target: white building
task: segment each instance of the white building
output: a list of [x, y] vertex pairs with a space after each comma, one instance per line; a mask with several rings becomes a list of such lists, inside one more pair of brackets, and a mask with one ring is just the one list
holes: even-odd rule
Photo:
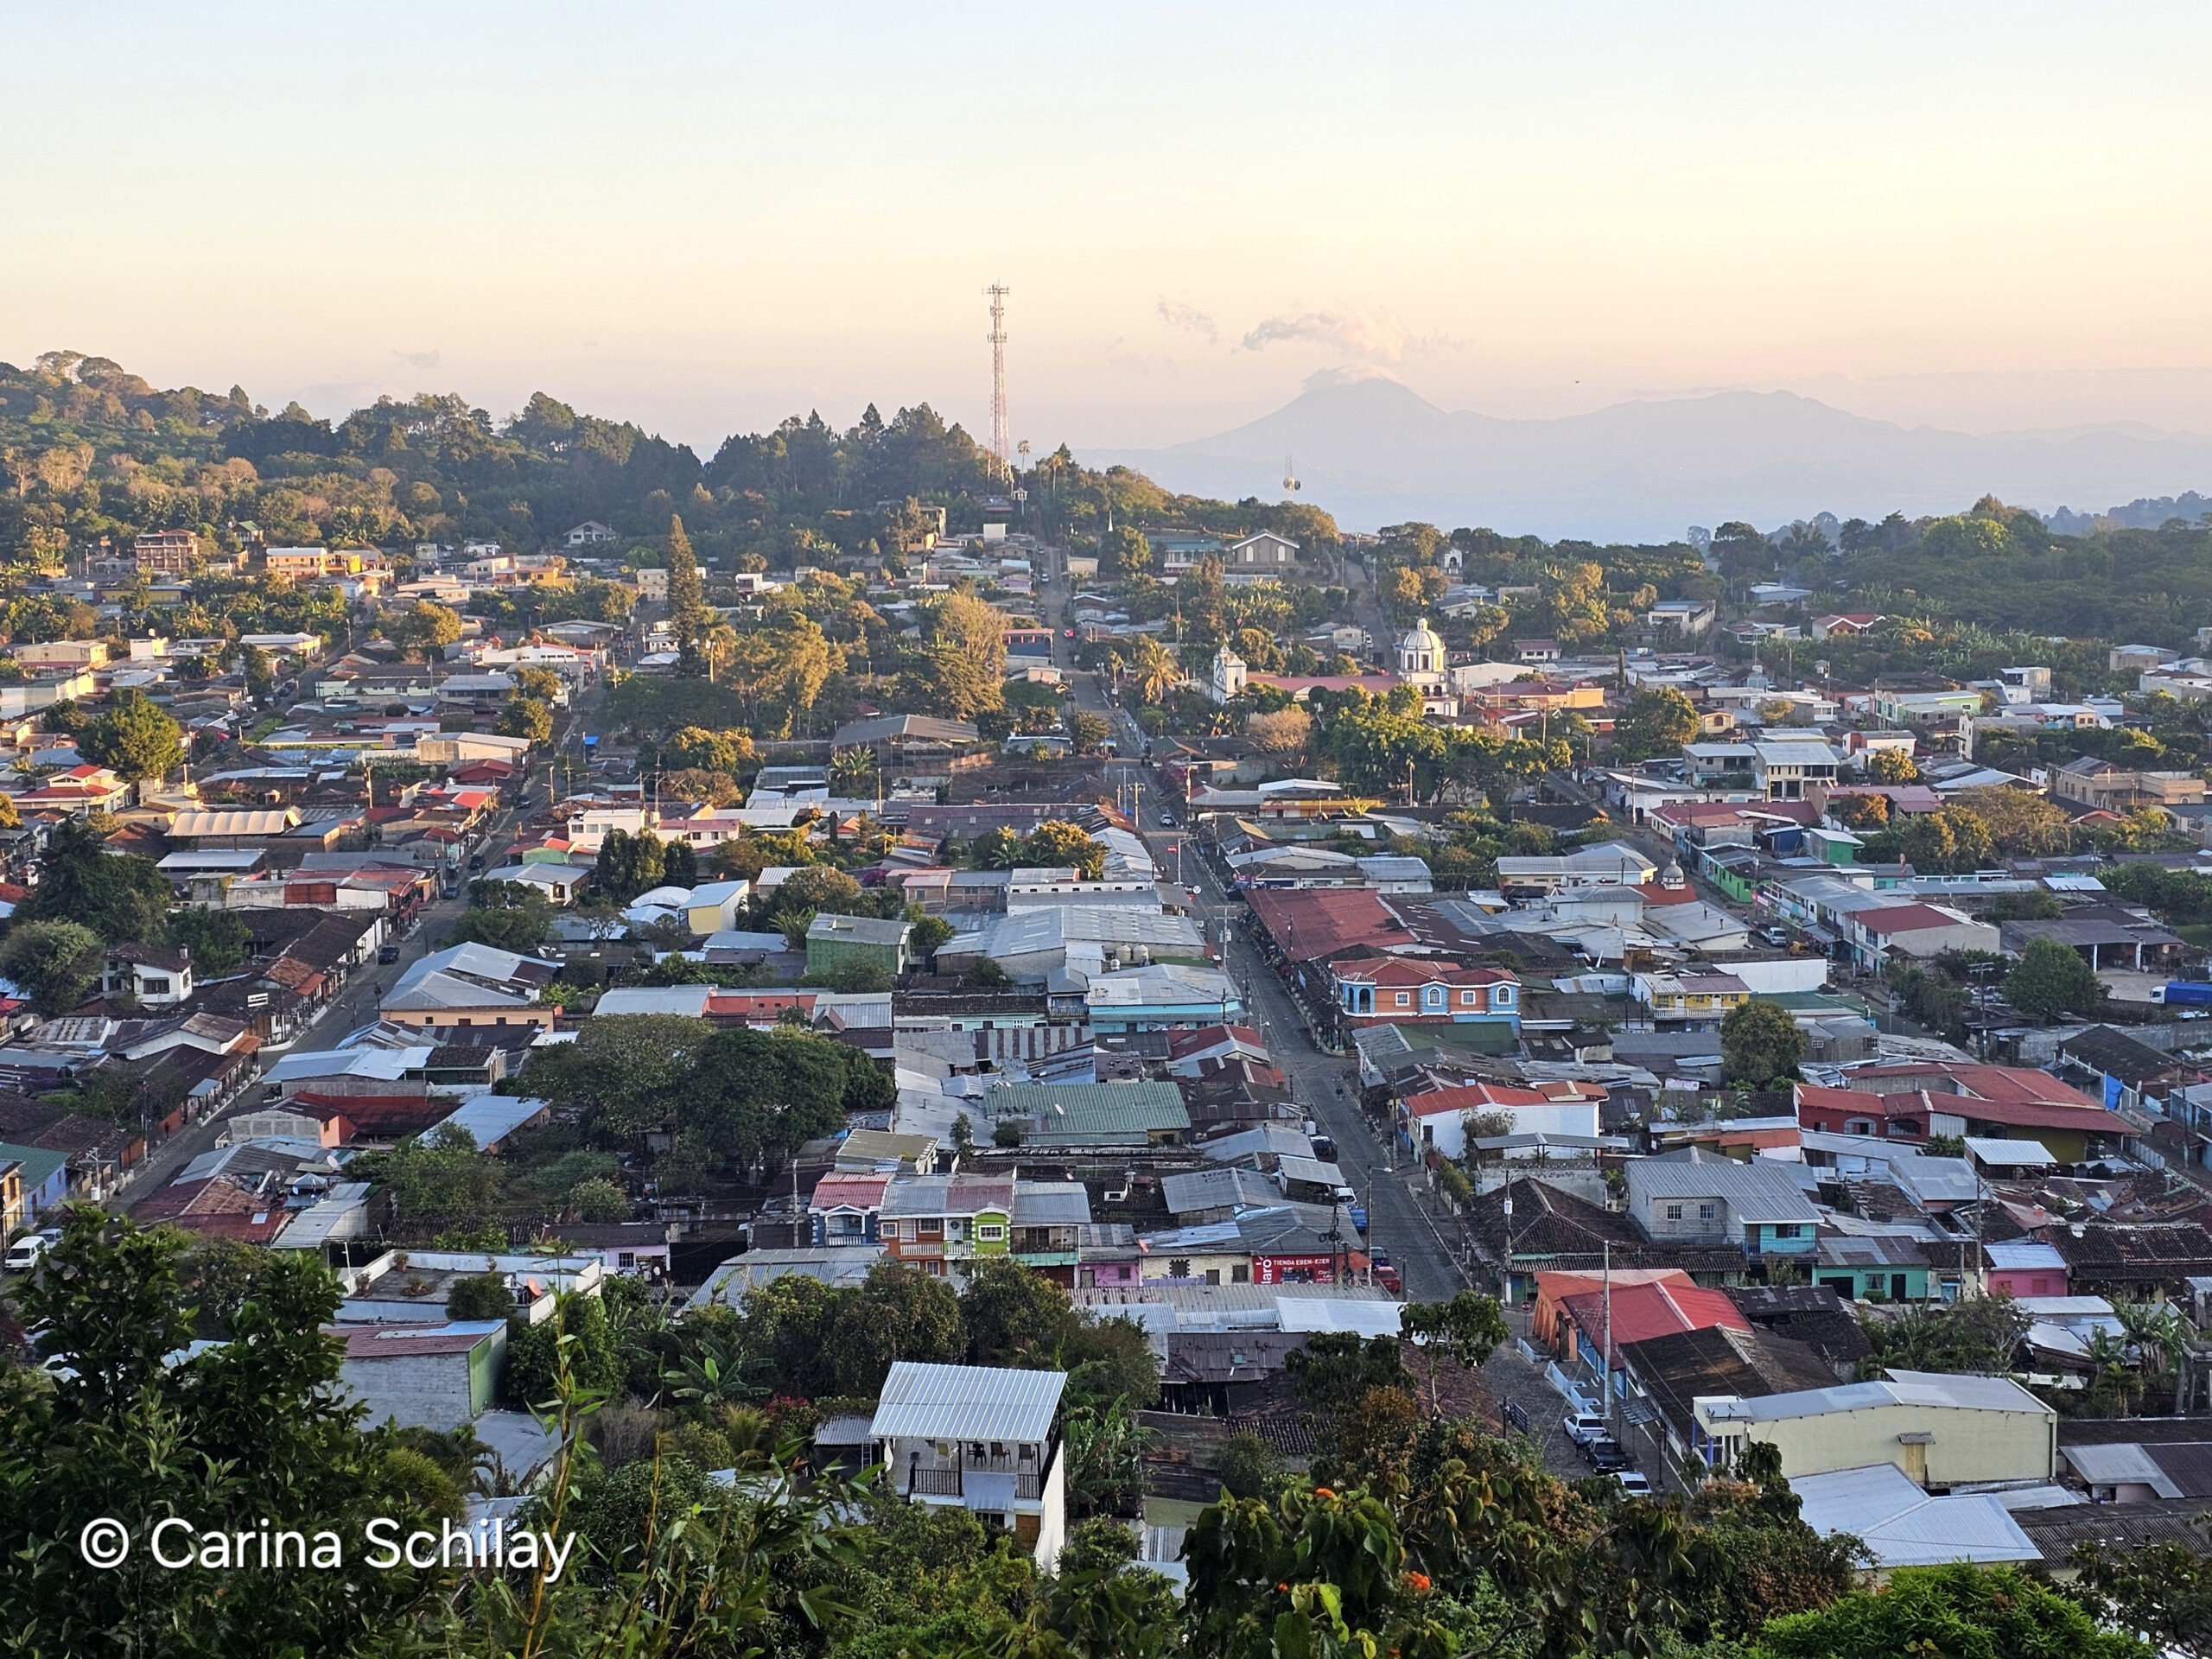
[[892, 1366], [868, 1432], [892, 1489], [913, 1503], [968, 1509], [988, 1524], [1009, 1531], [1032, 1554], [1041, 1572], [1052, 1573], [1065, 1536], [1065, 1465], [1052, 1425], [1066, 1380], [1065, 1373], [899, 1362]]
[[1242, 693], [1246, 685], [1247, 664], [1224, 644], [1217, 651], [1212, 662], [1209, 687], [1210, 698], [1217, 704], [1224, 704]]

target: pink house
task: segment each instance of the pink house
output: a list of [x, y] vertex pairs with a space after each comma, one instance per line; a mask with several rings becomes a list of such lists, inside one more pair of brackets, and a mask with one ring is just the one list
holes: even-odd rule
[[2054, 1246], [2031, 1239], [1986, 1244], [1983, 1249], [1988, 1262], [1987, 1287], [1992, 1294], [2008, 1294], [2015, 1298], [2069, 1295], [2069, 1269], [2063, 1258]]

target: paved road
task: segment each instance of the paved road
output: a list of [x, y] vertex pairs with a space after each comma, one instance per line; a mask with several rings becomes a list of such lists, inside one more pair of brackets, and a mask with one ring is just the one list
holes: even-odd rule
[[[1357, 1106], [1358, 1084], [1352, 1063], [1323, 1052], [1313, 1043], [1293, 1000], [1248, 939], [1241, 937], [1244, 908], [1225, 893], [1192, 844], [1181, 850], [1180, 877], [1200, 900], [1209, 939], [1224, 944], [1224, 965], [1244, 991], [1248, 1018], [1259, 1028], [1274, 1061], [1290, 1078], [1294, 1098], [1336, 1142], [1346, 1180], [1365, 1199], [1370, 1216], [1369, 1246], [1384, 1249], [1399, 1269], [1409, 1300], [1446, 1299], [1468, 1283], [1436, 1222], [1417, 1200], [1411, 1185], [1420, 1175], [1398, 1166]], [[1161, 868], [1173, 873], [1186, 832], [1160, 824], [1168, 805], [1141, 763], [1128, 759], [1109, 765], [1110, 782], [1135, 788], [1137, 820]], [[1056, 658], [1073, 684], [1077, 707], [1107, 717], [1125, 756], [1141, 754], [1145, 738], [1126, 711], [1111, 706], [1092, 675], [1076, 671], [1064, 630], [1055, 638]], [[1046, 589], [1046, 604], [1058, 615], [1070, 595], [1057, 582]]]

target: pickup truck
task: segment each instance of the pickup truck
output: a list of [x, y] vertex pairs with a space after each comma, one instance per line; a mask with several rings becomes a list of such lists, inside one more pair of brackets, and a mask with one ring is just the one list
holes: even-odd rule
[[1570, 1440], [1580, 1447], [1607, 1436], [1608, 1429], [1605, 1416], [1596, 1413], [1575, 1411], [1567, 1414], [1561, 1418], [1561, 1427]]

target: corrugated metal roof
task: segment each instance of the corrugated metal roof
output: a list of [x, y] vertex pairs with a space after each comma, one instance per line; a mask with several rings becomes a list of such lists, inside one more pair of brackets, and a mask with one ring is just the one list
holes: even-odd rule
[[1042, 1443], [1050, 1438], [1053, 1419], [1067, 1380], [1063, 1372], [947, 1365], [902, 1361], [893, 1363], [868, 1431], [872, 1439], [971, 1440]]
[[1796, 1478], [1789, 1484], [1801, 1501], [1801, 1519], [1823, 1535], [1847, 1534], [1859, 1538], [1877, 1567], [1935, 1565], [1961, 1561], [1990, 1563], [2039, 1560], [2041, 1552], [2001, 1503], [1987, 1495], [1931, 1497], [1893, 1464], [1885, 1464]]
[[1727, 1160], [1649, 1158], [1629, 1161], [1625, 1169], [1632, 1202], [1712, 1198], [1725, 1199], [1736, 1223], [1819, 1223], [1822, 1215], [1787, 1173], [1755, 1163], [1745, 1166]]
[[2139, 1444], [2122, 1443], [2065, 1446], [2060, 1453], [2086, 1485], [2145, 1484], [2162, 1497], [2173, 1498], [2188, 1496], [2153, 1459], [2151, 1448]]

